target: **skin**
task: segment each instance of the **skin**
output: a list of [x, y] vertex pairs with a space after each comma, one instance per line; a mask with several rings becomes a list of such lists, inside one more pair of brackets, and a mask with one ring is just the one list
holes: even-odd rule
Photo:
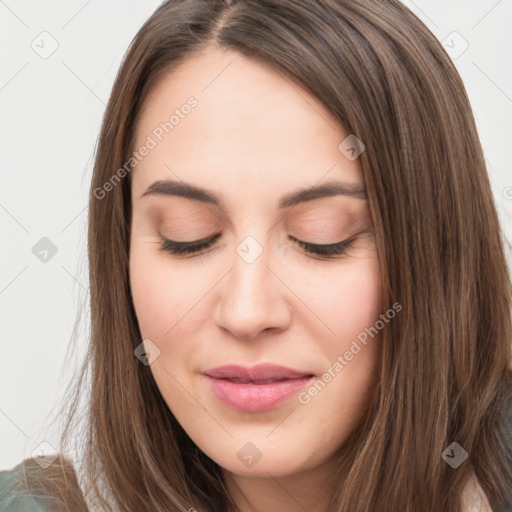
[[[265, 362], [279, 364], [320, 376], [349, 348], [353, 340], [380, 317], [382, 301], [380, 269], [367, 199], [340, 195], [317, 199], [281, 211], [277, 204], [284, 194], [332, 180], [364, 186], [359, 161], [349, 161], [337, 147], [348, 135], [319, 100], [272, 69], [235, 53], [213, 48], [190, 59], [160, 80], [145, 101], [136, 129], [135, 148], [141, 147], [155, 128], [193, 95], [199, 103], [132, 171], [132, 214], [130, 260], [130, 281], [135, 310], [143, 339], [150, 339], [161, 351], [149, 368], [169, 408], [194, 442], [223, 469], [229, 491], [241, 511], [325, 511], [329, 490], [321, 488], [340, 463], [334, 455], [362, 418], [376, 383], [381, 350], [380, 332], [305, 406], [294, 397], [276, 409], [257, 413], [234, 411], [216, 398], [202, 372], [209, 368], [234, 363], [249, 366]], [[178, 180], [211, 190], [223, 200], [224, 208], [186, 198], [164, 195], [142, 195], [155, 180]], [[162, 251], [159, 233], [175, 241], [193, 241], [222, 233], [211, 248], [198, 255], [184, 258]], [[288, 236], [313, 244], [331, 244], [358, 235], [347, 254], [330, 260], [309, 254]], [[249, 265], [235, 249], [250, 234], [264, 252]], [[246, 467], [236, 455], [250, 441], [263, 455], [253, 467]]]

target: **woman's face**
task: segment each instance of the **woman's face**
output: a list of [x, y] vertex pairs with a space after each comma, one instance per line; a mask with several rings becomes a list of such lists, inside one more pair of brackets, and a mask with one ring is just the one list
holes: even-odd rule
[[[285, 476], [326, 465], [362, 417], [377, 379], [381, 332], [365, 331], [377, 322], [382, 311], [380, 269], [357, 153], [351, 152], [349, 136], [315, 97], [273, 70], [234, 53], [213, 50], [189, 60], [160, 81], [145, 102], [137, 127], [135, 147], [140, 159], [132, 172], [132, 215], [130, 262], [131, 291], [142, 336], [149, 353], [150, 369], [168, 407], [197, 446], [222, 467], [236, 474]], [[211, 246], [180, 255], [172, 253], [173, 243], [163, 244], [162, 237], [182, 244], [211, 238]], [[300, 242], [322, 246], [349, 241], [342, 254], [326, 257], [307, 250]], [[340, 186], [335, 193], [296, 193], [328, 184]], [[229, 368], [223, 373], [214, 369], [228, 365], [242, 365], [242, 374]], [[289, 370], [261, 369], [250, 372], [261, 364], [278, 365]]]

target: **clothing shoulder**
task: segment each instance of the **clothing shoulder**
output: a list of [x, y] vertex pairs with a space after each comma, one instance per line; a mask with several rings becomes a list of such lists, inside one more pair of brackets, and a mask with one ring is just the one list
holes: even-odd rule
[[26, 459], [10, 470], [0, 471], [0, 512], [63, 512], [69, 510], [80, 512], [89, 512], [78, 483], [74, 469], [70, 461], [61, 455], [56, 460], [49, 465], [41, 463], [41, 459]]
[[18, 511], [35, 512], [49, 512], [53, 510], [50, 502], [52, 498], [47, 496], [34, 495], [26, 490], [19, 489], [23, 478], [20, 471], [20, 464], [13, 469], [0, 472], [0, 512], [14, 512]]

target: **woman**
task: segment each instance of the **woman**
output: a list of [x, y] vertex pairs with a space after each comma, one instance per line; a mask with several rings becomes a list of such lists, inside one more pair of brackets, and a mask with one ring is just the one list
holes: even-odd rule
[[[175, 0], [164, 3], [140, 30], [123, 61], [107, 108], [99, 140], [90, 197], [89, 250], [91, 307], [91, 348], [73, 398], [61, 448], [64, 454], [80, 397], [88, 393], [87, 423], [80, 438], [85, 448], [77, 467], [81, 489], [70, 481], [54, 506], [63, 506], [75, 489], [75, 510], [228, 511], [505, 511], [512, 505], [511, 360], [510, 283], [497, 216], [471, 109], [461, 79], [440, 44], [418, 19], [398, 1]], [[64, 456], [52, 464], [61, 477], [70, 471]], [[56, 479], [42, 471], [38, 489], [49, 489]]]

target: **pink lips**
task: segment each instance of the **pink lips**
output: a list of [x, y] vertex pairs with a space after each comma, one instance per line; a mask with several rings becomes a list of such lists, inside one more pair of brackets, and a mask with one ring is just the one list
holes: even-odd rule
[[222, 366], [204, 372], [215, 395], [227, 405], [235, 409], [247, 412], [259, 412], [276, 408], [294, 394], [300, 391], [314, 376], [310, 373], [298, 371], [282, 366], [267, 364], [261, 364], [251, 368], [234, 365]]

